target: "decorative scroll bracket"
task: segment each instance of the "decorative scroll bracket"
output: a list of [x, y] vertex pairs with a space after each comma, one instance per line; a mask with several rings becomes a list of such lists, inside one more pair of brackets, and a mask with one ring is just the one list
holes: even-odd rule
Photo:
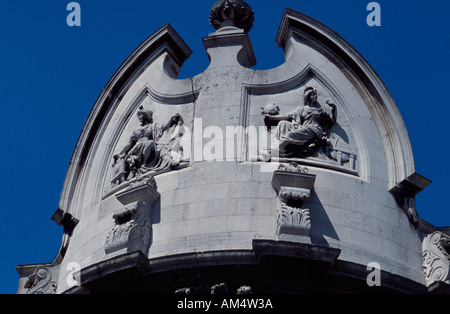
[[27, 294], [55, 294], [57, 289], [57, 282], [56, 284], [57, 279], [54, 275], [54, 272], [51, 267], [47, 267], [41, 265], [36, 268], [31, 276], [29, 276], [27, 281], [25, 284], [24, 288], [28, 289]]
[[308, 173], [307, 168], [294, 165], [287, 166], [282, 164], [278, 170], [274, 172], [272, 180], [272, 185], [279, 197], [279, 204], [276, 232], [278, 237], [285, 235], [310, 236], [311, 225], [310, 216], [310, 209], [305, 207], [309, 200], [310, 194], [314, 184], [316, 176]]
[[423, 255], [423, 268], [427, 287], [429, 287], [436, 283], [442, 282], [450, 286], [450, 237], [440, 231], [436, 231], [425, 238], [422, 245]]
[[422, 191], [422, 190], [432, 182], [430, 180], [416, 173], [413, 173], [394, 187], [390, 191], [394, 196], [399, 205], [403, 210], [407, 216], [410, 222], [415, 228], [419, 228], [420, 220], [416, 210], [415, 195]]
[[115, 212], [113, 216], [115, 221], [115, 225], [108, 234], [105, 244], [105, 253], [108, 254], [119, 251], [131, 252], [136, 251], [140, 251], [147, 254], [151, 244], [152, 229], [151, 218], [152, 209], [155, 205], [155, 201], [161, 196], [156, 190], [153, 184], [146, 182], [144, 184], [132, 187], [128, 190], [117, 195], [117, 199], [125, 206]]

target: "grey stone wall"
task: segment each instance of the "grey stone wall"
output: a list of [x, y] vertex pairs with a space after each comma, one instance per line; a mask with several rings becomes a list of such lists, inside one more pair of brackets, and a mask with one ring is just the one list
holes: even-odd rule
[[[116, 196], [130, 188], [130, 180], [114, 186], [113, 155], [125, 145], [139, 124], [136, 114], [140, 106], [153, 111], [154, 122], [162, 123], [177, 113], [183, 118], [185, 127], [192, 130], [191, 151], [186, 165], [154, 175], [157, 198], [151, 206], [148, 222], [151, 226], [150, 245], [145, 254], [150, 258], [205, 251], [251, 249], [253, 239], [279, 240], [277, 225], [279, 198], [272, 184], [273, 172], [279, 165], [274, 161], [299, 164], [316, 178], [308, 200], [311, 228], [308, 237], [292, 235], [287, 240], [322, 245], [341, 249], [339, 259], [365, 265], [371, 262], [378, 262], [383, 270], [424, 284], [421, 243], [425, 234], [413, 225], [391, 190], [415, 171], [411, 149], [403, 122], [394, 102], [381, 81], [361, 56], [342, 39], [324, 26], [297, 12], [286, 10], [276, 41], [285, 50], [286, 62], [275, 69], [252, 70], [255, 60], [248, 34], [234, 27], [219, 30], [203, 39], [211, 64], [206, 70], [193, 78], [178, 80], [176, 75], [190, 51], [170, 26], [163, 27], [134, 52], [108, 84], [88, 120], [79, 141], [67, 176], [60, 207], [79, 221], [66, 245], [57, 286], [60, 293], [69, 288], [65, 279], [67, 264], [77, 262], [84, 268], [126, 252], [105, 250], [105, 242], [117, 222], [113, 217], [125, 207]], [[353, 163], [334, 159], [322, 152], [307, 158], [276, 160], [265, 162], [252, 157], [248, 137], [244, 137], [228, 159], [210, 161], [199, 158], [197, 148], [211, 143], [211, 138], [196, 137], [196, 130], [202, 136], [209, 126], [221, 129], [225, 138], [223, 148], [231, 147], [225, 143], [236, 141], [225, 136], [227, 127], [265, 127], [260, 108], [276, 102], [283, 114], [292, 111], [301, 103], [305, 85], [317, 88], [319, 104], [331, 99], [337, 106], [337, 120], [332, 130], [333, 139], [343, 141], [354, 156]], [[140, 179], [134, 179], [135, 184], [141, 184]]]

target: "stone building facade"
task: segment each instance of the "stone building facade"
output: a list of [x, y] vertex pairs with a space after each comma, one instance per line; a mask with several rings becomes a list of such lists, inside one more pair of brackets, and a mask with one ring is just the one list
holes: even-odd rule
[[[285, 63], [270, 70], [253, 70], [256, 60], [248, 34], [254, 22], [254, 13], [248, 4], [239, 0], [220, 0], [213, 7], [209, 18], [216, 31], [202, 39], [211, 64], [205, 71], [192, 78], [176, 79], [191, 50], [170, 25], [163, 26], [140, 45], [125, 61], [105, 86], [84, 126], [68, 170], [59, 206], [52, 219], [64, 228], [61, 247], [53, 263], [16, 266], [20, 276], [18, 293], [92, 293], [109, 292], [190, 293], [267, 293], [344, 292], [427, 293], [448, 291], [450, 234], [447, 228], [437, 228], [417, 216], [414, 197], [431, 182], [415, 171], [413, 154], [405, 126], [395, 103], [386, 87], [371, 67], [353, 47], [329, 28], [310, 17], [290, 9], [285, 10], [275, 41], [285, 52]], [[367, 280], [372, 271], [378, 271], [378, 285], [372, 287]]]

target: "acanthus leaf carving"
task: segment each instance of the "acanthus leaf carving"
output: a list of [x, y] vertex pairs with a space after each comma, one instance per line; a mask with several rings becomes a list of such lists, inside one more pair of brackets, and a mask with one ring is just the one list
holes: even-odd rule
[[152, 223], [151, 219], [152, 213], [152, 209], [156, 207], [155, 202], [159, 197], [159, 193], [156, 190], [152, 180], [144, 180], [147, 184], [142, 183], [115, 196], [124, 206], [114, 212], [113, 217], [115, 224], [108, 234], [104, 245], [105, 253], [108, 254], [125, 249], [127, 252], [140, 251], [146, 255], [151, 244], [152, 238]]
[[450, 237], [440, 231], [436, 231], [425, 238], [422, 245], [423, 253], [423, 267], [426, 284], [428, 287], [436, 282], [443, 282], [450, 285]]
[[276, 233], [279, 237], [283, 234], [288, 234], [306, 236], [310, 236], [311, 225], [310, 214], [310, 209], [304, 206], [308, 203], [315, 179], [315, 175], [308, 174], [308, 169], [294, 163], [288, 164], [280, 164], [279, 168], [274, 174], [272, 184], [278, 195], [279, 199], [279, 205], [276, 229]]
[[113, 217], [115, 220], [115, 225], [112, 230], [108, 233], [105, 243], [105, 251], [107, 254], [126, 248], [128, 252], [137, 251], [141, 251], [145, 252], [148, 248], [150, 244], [151, 233], [150, 214], [150, 210], [146, 204], [142, 202], [139, 202], [132, 206], [116, 211]]
[[24, 287], [28, 289], [27, 294], [55, 294], [57, 286], [56, 282], [52, 280], [52, 274], [49, 268], [42, 266], [38, 266], [33, 273], [28, 279]]

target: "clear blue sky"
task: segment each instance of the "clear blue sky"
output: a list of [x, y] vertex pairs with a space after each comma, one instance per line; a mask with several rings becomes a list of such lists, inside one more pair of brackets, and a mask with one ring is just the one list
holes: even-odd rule
[[[92, 107], [103, 88], [115, 71], [137, 46], [161, 26], [169, 22], [194, 52], [182, 70], [181, 77], [191, 77], [203, 71], [208, 63], [201, 39], [214, 30], [209, 26], [208, 15], [215, 0], [169, 0], [165, 1], [145, 0], [81, 0], [81, 27], [69, 27], [66, 23], [68, 0], [17, 0], [2, 2], [0, 14], [0, 87], [2, 150], [0, 156], [3, 178], [0, 182], [2, 218], [0, 222], [0, 293], [16, 293], [18, 278], [14, 265], [51, 262], [59, 249], [63, 229], [49, 219], [57, 208], [64, 178], [81, 129]], [[340, 34], [364, 56], [383, 80], [396, 101], [407, 127], [413, 147], [417, 172], [432, 180], [432, 184], [417, 197], [418, 214], [424, 219], [437, 226], [450, 226], [450, 212], [447, 198], [450, 173], [450, 143], [447, 138], [450, 112], [450, 0], [408, 0], [402, 1], [380, 0], [382, 27], [369, 27], [366, 23], [368, 0], [313, 0], [247, 0], [255, 12], [255, 22], [250, 34], [258, 64], [257, 69], [271, 68], [283, 63], [283, 52], [275, 45], [275, 38], [285, 6], [300, 11], [320, 21]]]

